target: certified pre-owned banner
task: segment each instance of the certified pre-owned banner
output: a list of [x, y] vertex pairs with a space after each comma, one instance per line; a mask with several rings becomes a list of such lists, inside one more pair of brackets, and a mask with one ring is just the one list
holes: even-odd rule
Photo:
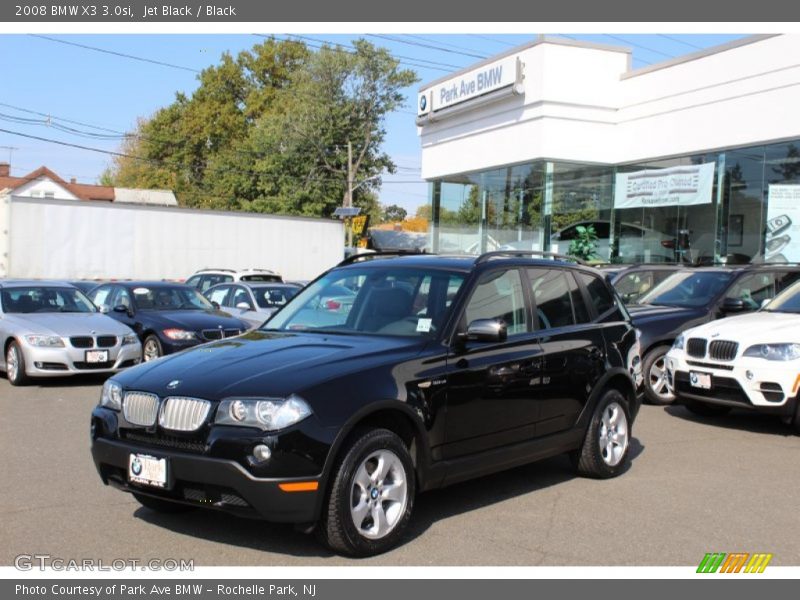
[[636, 208], [703, 204], [711, 202], [715, 168], [715, 163], [705, 163], [700, 165], [679, 166], [662, 169], [649, 169], [626, 173], [616, 174], [614, 208]]

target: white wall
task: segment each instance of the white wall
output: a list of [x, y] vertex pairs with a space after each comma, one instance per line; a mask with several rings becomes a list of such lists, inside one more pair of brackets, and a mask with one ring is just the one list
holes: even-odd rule
[[544, 40], [518, 52], [525, 65], [524, 96], [513, 96], [419, 127], [422, 147], [422, 176], [426, 179], [541, 159], [607, 164], [618, 164], [800, 137], [800, 120], [796, 115], [800, 100], [800, 35], [755, 37], [720, 48], [718, 52], [690, 55], [683, 59], [632, 72], [628, 70], [628, 52]]
[[42, 176], [27, 182], [20, 186], [14, 189], [14, 195], [21, 197], [34, 197], [43, 198], [49, 193], [53, 199], [67, 200], [78, 200], [78, 198], [63, 186], [47, 177]]
[[204, 267], [235, 268], [268, 268], [278, 271], [287, 279], [308, 279], [331, 267], [343, 258], [344, 225], [338, 220], [298, 218], [172, 208], [116, 205], [103, 202], [80, 202], [23, 199], [13, 196], [10, 204], [9, 251], [5, 276], [28, 278], [88, 278], [181, 279]]

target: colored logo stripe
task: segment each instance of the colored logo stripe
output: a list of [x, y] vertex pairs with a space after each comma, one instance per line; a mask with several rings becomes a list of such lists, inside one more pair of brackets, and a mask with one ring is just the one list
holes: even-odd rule
[[742, 572], [747, 573], [763, 573], [773, 556], [772, 554], [764, 553], [759, 553], [750, 555], [749, 553], [706, 553], [704, 557], [701, 561], [696, 571], [698, 573], [738, 573]]

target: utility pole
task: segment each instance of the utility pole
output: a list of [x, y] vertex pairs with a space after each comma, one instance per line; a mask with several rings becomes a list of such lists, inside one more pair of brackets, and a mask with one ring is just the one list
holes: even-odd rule
[[[352, 207], [353, 195], [353, 183], [354, 177], [352, 161], [352, 145], [349, 139], [347, 143], [348, 155], [347, 178], [347, 196], [345, 202], [345, 206], [349, 208]], [[352, 245], [352, 217], [347, 217], [346, 225], [347, 229], [347, 240], [346, 244], [349, 249]]]

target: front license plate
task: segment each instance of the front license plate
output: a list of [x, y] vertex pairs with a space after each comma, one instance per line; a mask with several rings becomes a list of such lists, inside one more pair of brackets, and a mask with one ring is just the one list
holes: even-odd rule
[[90, 363], [103, 363], [108, 361], [108, 350], [90, 350], [85, 352], [85, 362]]
[[690, 383], [692, 387], [703, 389], [711, 389], [711, 374], [704, 373], [690, 372]]
[[149, 455], [141, 454], [130, 454], [129, 461], [128, 478], [132, 482], [160, 488], [165, 488], [167, 483], [167, 462], [166, 458], [157, 458]]

